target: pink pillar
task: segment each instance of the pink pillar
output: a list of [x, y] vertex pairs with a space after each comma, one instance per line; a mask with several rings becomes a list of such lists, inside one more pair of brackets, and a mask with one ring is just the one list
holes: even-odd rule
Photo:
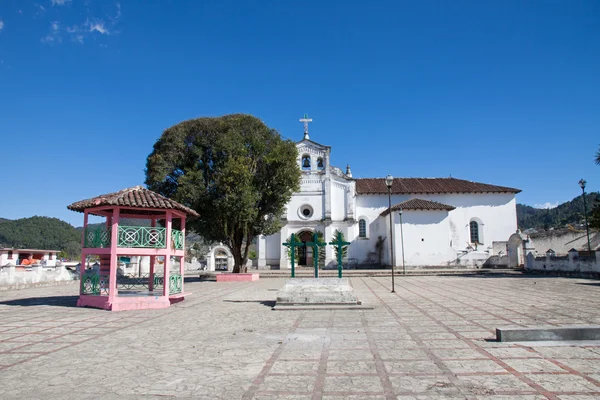
[[111, 221], [112, 222], [111, 229], [111, 242], [110, 263], [109, 286], [109, 302], [113, 303], [117, 293], [116, 277], [117, 273], [117, 255], [118, 235], [118, 231], [120, 208], [116, 206], [113, 210]]
[[85, 263], [86, 259], [85, 244], [86, 232], [88, 221], [88, 211], [84, 209], [84, 224], [83, 228], [81, 245], [82, 249], [81, 257], [80, 274], [80, 294], [82, 294], [82, 289], [83, 287], [81, 283], [83, 282], [83, 277], [85, 270], [86, 266]]
[[[150, 261], [149, 282], [149, 291], [153, 291], [154, 289], [154, 273], [155, 261], [156, 257], [154, 256], [150, 256]], [[151, 227], [156, 227], [156, 218], [152, 218], [151, 221]]]
[[169, 209], [166, 213], [166, 238], [165, 236], [166, 246], [164, 252], [164, 279], [163, 296], [169, 296], [169, 291], [170, 265], [170, 259], [172, 246], [171, 245], [171, 240], [172, 218], [172, 213]]
[[183, 250], [183, 255], [180, 260], [180, 264], [181, 286], [181, 293], [185, 292], [184, 291], [184, 278], [185, 256], [185, 248], [186, 250], [185, 243], [185, 224], [186, 220], [185, 216], [182, 216], [181, 219], [182, 245], [183, 244], [182, 248]]

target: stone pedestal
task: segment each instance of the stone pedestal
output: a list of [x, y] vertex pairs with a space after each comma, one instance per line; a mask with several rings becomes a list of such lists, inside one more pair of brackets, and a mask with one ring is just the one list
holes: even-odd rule
[[289, 279], [284, 286], [277, 294], [277, 307], [282, 306], [324, 305], [360, 305], [353, 287], [351, 287], [347, 278], [307, 278], [305, 279]]

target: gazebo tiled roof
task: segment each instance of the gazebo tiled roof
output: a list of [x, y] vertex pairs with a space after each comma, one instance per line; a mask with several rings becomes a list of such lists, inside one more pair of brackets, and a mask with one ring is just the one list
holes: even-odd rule
[[[405, 210], [443, 210], [450, 211], [455, 209], [455, 207], [437, 202], [415, 198], [397, 204], [392, 206], [390, 210], [392, 211]], [[387, 209], [379, 215], [385, 216], [389, 214], [389, 210]]]
[[[453, 178], [394, 178], [391, 190], [391, 194], [428, 194], [451, 193], [520, 193], [520, 189], [475, 182]], [[361, 178], [356, 180], [356, 194], [387, 194], [388, 190], [384, 178]]]
[[103, 206], [118, 206], [142, 209], [172, 209], [181, 211], [192, 216], [200, 216], [196, 211], [177, 202], [141, 186], [135, 186], [137, 187], [127, 188], [117, 192], [102, 195], [92, 198], [79, 201], [67, 206], [68, 209], [73, 211], [82, 212], [87, 208]]

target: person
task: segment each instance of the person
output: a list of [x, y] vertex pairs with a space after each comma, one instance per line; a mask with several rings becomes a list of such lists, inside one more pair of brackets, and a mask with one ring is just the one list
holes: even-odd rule
[[37, 263], [39, 261], [32, 258], [34, 257], [31, 255], [29, 255], [27, 259], [22, 260], [22, 265], [33, 265]]

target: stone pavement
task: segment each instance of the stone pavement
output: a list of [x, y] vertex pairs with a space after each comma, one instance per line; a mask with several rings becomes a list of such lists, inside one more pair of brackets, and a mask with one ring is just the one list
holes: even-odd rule
[[395, 294], [390, 293], [390, 277], [352, 277], [351, 282], [363, 302], [376, 308], [372, 310], [271, 311], [277, 291], [284, 283], [284, 279], [268, 279], [255, 282], [186, 282], [186, 287], [194, 295], [168, 309], [114, 313], [76, 307], [77, 284], [0, 293], [0, 399], [172, 398], [223, 399], [586, 399], [600, 398], [600, 345], [593, 341], [570, 346], [559, 343], [519, 345], [493, 342], [495, 327], [514, 326], [600, 324], [600, 282], [565, 278], [489, 275], [485, 276], [437, 276], [398, 277]]

